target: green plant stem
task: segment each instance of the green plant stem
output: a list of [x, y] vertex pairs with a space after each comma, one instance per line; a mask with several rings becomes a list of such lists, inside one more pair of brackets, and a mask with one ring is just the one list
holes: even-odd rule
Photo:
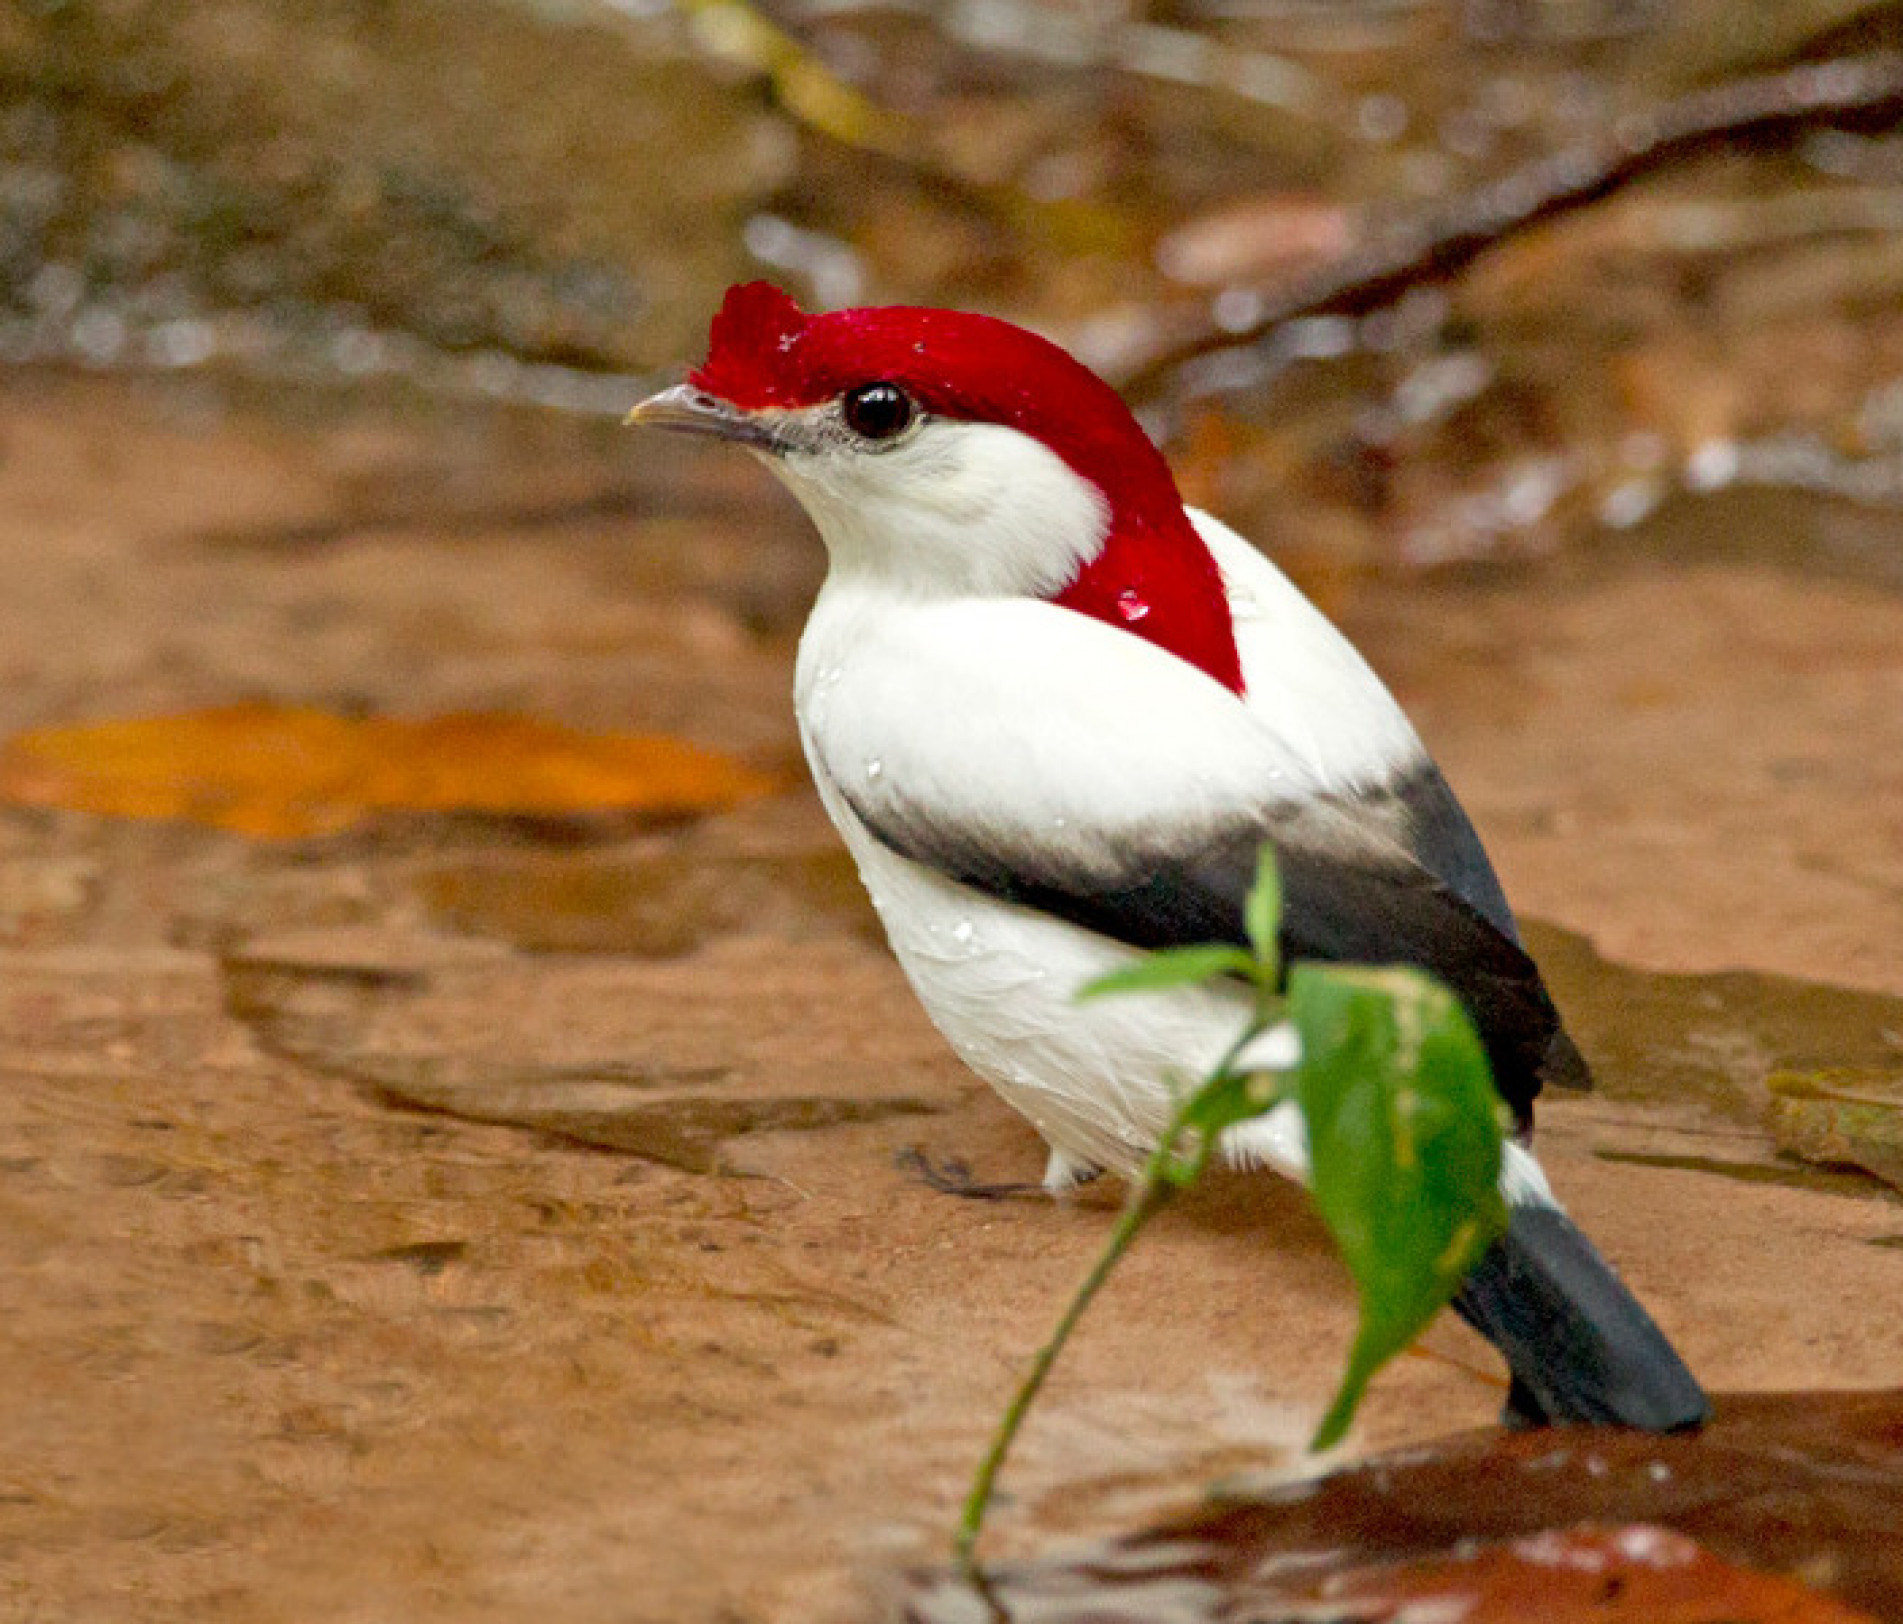
[[[977, 1472], [963, 1508], [954, 1541], [955, 1560], [961, 1576], [982, 1591], [986, 1588], [976, 1560], [976, 1546], [1000, 1471], [1030, 1409], [1077, 1324], [1139, 1232], [1166, 1205], [1176, 1190], [1199, 1177], [1215, 1147], [1209, 1135], [1200, 1136], [1184, 1170], [1179, 1164], [1181, 1146], [1201, 1091], [1192, 1091], [1178, 1105], [1129, 1196], [1102, 1253], [1071, 1300], [1010, 1403]], [[1256, 1016], [1220, 1059], [1204, 1086], [1231, 1076], [1236, 1059], [1280, 1014], [1280, 1000], [1259, 1000]]]
[[[1450, 1259], [1461, 1249], [1468, 1264], [1507, 1221], [1498, 1188], [1499, 1106], [1480, 1039], [1451, 992], [1417, 970], [1296, 965], [1283, 994], [1280, 949], [1281, 900], [1273, 852], [1265, 846], [1243, 916], [1251, 954], [1225, 944], [1171, 949], [1093, 980], [1076, 996], [1171, 992], [1224, 977], [1238, 977], [1252, 988], [1252, 1018], [1200, 1084], [1180, 1097], [1135, 1182], [1109, 1240], [1017, 1390], [974, 1478], [953, 1540], [957, 1571], [1000, 1624], [1008, 1617], [975, 1556], [998, 1475], [1031, 1407], [1082, 1317], [1140, 1231], [1174, 1193], [1199, 1179], [1226, 1133], [1286, 1104], [1299, 1109], [1308, 1141], [1312, 1191], [1356, 1282], [1361, 1318], [1341, 1387], [1311, 1448], [1330, 1446], [1347, 1428], [1371, 1375], [1418, 1334], [1459, 1284]], [[1300, 1034], [1300, 1060], [1290, 1069], [1240, 1066], [1246, 1048], [1286, 1017]], [[1437, 1164], [1422, 1169], [1407, 1123], [1371, 1137], [1365, 1124], [1414, 1112], [1425, 1090], [1432, 1094]]]
[[1174, 1133], [1151, 1159], [1140, 1182], [1133, 1188], [1107, 1244], [1066, 1309], [1011, 1402], [982, 1461], [964, 1505], [953, 1548], [960, 1574], [974, 1583], [982, 1583], [974, 1553], [998, 1475], [1031, 1406], [1080, 1319], [1140, 1230], [1170, 1199], [1175, 1189], [1160, 1172], [1161, 1161], [1176, 1141]]

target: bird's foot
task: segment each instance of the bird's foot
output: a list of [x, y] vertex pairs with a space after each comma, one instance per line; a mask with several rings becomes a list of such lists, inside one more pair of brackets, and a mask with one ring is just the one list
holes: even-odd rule
[[1050, 1150], [1042, 1185], [1043, 1189], [1054, 1197], [1062, 1197], [1100, 1177], [1104, 1171], [1102, 1167], [1054, 1146]]
[[909, 1146], [899, 1151], [894, 1159], [897, 1166], [937, 1192], [966, 1199], [991, 1201], [1024, 1197], [1045, 1197], [1049, 1194], [1042, 1184], [1022, 1181], [989, 1183], [976, 1180], [967, 1164], [958, 1158], [947, 1158], [941, 1162], [933, 1162], [918, 1146]]

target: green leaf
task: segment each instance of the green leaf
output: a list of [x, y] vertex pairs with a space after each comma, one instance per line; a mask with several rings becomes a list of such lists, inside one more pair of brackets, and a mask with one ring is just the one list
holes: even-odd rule
[[1179, 1115], [1183, 1130], [1194, 1135], [1190, 1149], [1165, 1160], [1158, 1171], [1176, 1187], [1188, 1187], [1200, 1177], [1222, 1132], [1235, 1125], [1263, 1115], [1288, 1096], [1285, 1081], [1276, 1075], [1260, 1073], [1242, 1074], [1223, 1072], [1208, 1079], [1186, 1103]]
[[1206, 1080], [1189, 1098], [1182, 1113], [1185, 1125], [1206, 1136], [1213, 1136], [1233, 1126], [1265, 1114], [1290, 1095], [1289, 1081], [1283, 1074], [1264, 1072], [1239, 1073], [1223, 1070]]
[[1311, 1446], [1320, 1451], [1341, 1439], [1373, 1374], [1416, 1337], [1456, 1291], [1474, 1262], [1506, 1227], [1506, 1209], [1497, 1188], [1503, 1148], [1498, 1105], [1483, 1047], [1464, 1011], [1447, 989], [1415, 970], [1350, 968], [1304, 964], [1291, 971], [1288, 997], [1303, 1049], [1295, 1087], [1307, 1127], [1315, 1200], [1356, 1282], [1360, 1303], [1359, 1327], [1342, 1384]]
[[1282, 895], [1275, 851], [1272, 843], [1265, 842], [1259, 852], [1256, 876], [1245, 903], [1244, 918], [1245, 931], [1267, 984], [1273, 986], [1279, 977], [1280, 959], [1279, 933], [1282, 915]]
[[1124, 969], [1111, 972], [1088, 983], [1075, 994], [1079, 1002], [1112, 995], [1163, 992], [1205, 982], [1230, 973], [1253, 979], [1257, 968], [1254, 960], [1239, 948], [1221, 945], [1181, 947], [1157, 952]]

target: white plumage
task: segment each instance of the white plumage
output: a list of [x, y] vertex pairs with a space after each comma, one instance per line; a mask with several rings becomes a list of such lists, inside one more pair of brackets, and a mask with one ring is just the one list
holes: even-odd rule
[[[795, 693], [802, 737], [823, 801], [851, 849], [898, 958], [929, 1014], [964, 1059], [1035, 1125], [1051, 1148], [1046, 1183], [1056, 1190], [1100, 1168], [1130, 1172], [1153, 1146], [1177, 1096], [1201, 1078], [1241, 1033], [1250, 1009], [1241, 987], [1219, 984], [1077, 1004], [1077, 989], [1157, 945], [1239, 937], [1241, 897], [1260, 842], [1272, 838], [1283, 861], [1285, 943], [1318, 957], [1402, 959], [1439, 972], [1474, 1015], [1503, 1094], [1527, 1126], [1541, 1084], [1585, 1077], [1471, 827], [1396, 703], [1356, 651], [1270, 563], [1214, 519], [1183, 509], [1167, 470], [1113, 392], [1039, 338], [983, 317], [903, 308], [809, 317], [779, 290], [757, 283], [732, 290], [714, 323], [706, 365], [636, 409], [639, 420], [727, 439], [759, 452], [819, 525], [832, 565], [801, 644]], [[1510, 1144], [1502, 1180], [1512, 1220], [1463, 1282], [1453, 1306], [1505, 1352], [1514, 1377], [1507, 1412], [1520, 1422], [1599, 1421], [1669, 1430], [1699, 1424], [1709, 1409], [1695, 1378], [1582, 1234], [1559, 1213], [1529, 1152]], [[1286, 1105], [1229, 1135], [1225, 1152], [1303, 1178], [1308, 1166], [1299, 1113]], [[1265, 1066], [1293, 1062], [1293, 1033], [1281, 1028], [1257, 1040]]]
[[[985, 825], [1073, 852], [1081, 863], [1128, 831], [1167, 826], [1193, 845], [1195, 830], [1271, 800], [1382, 783], [1423, 754], [1414, 730], [1364, 660], [1269, 561], [1208, 515], [1191, 514], [1223, 571], [1249, 691], [1245, 700], [1154, 645], [1048, 602], [976, 595], [937, 577], [937, 593], [890, 572], [825, 530], [831, 501], [807, 501], [831, 548], [833, 566], [801, 641], [795, 695], [803, 742], [824, 804], [850, 847], [897, 956], [927, 1012], [965, 1062], [1036, 1126], [1052, 1151], [1045, 1182], [1057, 1190], [1097, 1167], [1128, 1173], [1154, 1144], [1179, 1089], [1200, 1079], [1240, 1032], [1249, 1007], [1240, 987], [1217, 986], [1076, 1004], [1077, 988], [1138, 958], [1136, 949], [1055, 917], [978, 892], [882, 845], [848, 803], [928, 807], [951, 822]], [[1298, 1178], [1307, 1172], [1299, 1121], [1290, 1110], [1239, 1129], [1225, 1149]], [[987, 554], [986, 540], [964, 530], [958, 543]], [[1049, 484], [1076, 478], [1051, 458]], [[788, 484], [806, 499], [804, 476], [785, 469]]]

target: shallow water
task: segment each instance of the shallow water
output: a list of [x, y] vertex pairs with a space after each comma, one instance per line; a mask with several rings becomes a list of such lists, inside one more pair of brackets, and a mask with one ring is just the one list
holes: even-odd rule
[[[1713, 1423], [1697, 1437], [1649, 1438], [1619, 1433], [1523, 1434], [1453, 1440], [1276, 1489], [1078, 1553], [989, 1571], [986, 1594], [945, 1576], [916, 1579], [903, 1613], [916, 1624], [1179, 1624], [1221, 1620], [1376, 1619], [1422, 1615], [1490, 1620], [1529, 1617], [1722, 1617], [1891, 1618], [1903, 1610], [1903, 1552], [1893, 1534], [1903, 1514], [1903, 1399], [1896, 1393], [1723, 1396]], [[1858, 1611], [1840, 1612], [1810, 1596], [1814, 1589]]]
[[1771, 1100], [1766, 1082], [1775, 1072], [1903, 1064], [1903, 998], [1829, 986], [1823, 982], [1743, 971], [1672, 975], [1620, 966], [1600, 956], [1585, 937], [1534, 922], [1527, 930], [1528, 941], [1596, 1075], [1599, 1088], [1610, 1099], [1709, 1103], [1742, 1121], [1760, 1122]]
[[[27, 1593], [110, 1616], [130, 1585], [150, 1618], [257, 1620], [313, 1605], [467, 1621], [522, 1616], [622, 1619], [637, 1592], [664, 1616], [875, 1617], [895, 1567], [936, 1559], [985, 1432], [1059, 1302], [1100, 1242], [1114, 1191], [1059, 1204], [954, 1202], [898, 1165], [912, 1147], [991, 1182], [1036, 1176], [1032, 1136], [945, 1052], [874, 939], [811, 795], [802, 788], [698, 822], [395, 815], [332, 838], [258, 845], [217, 829], [18, 808], [0, 812], [1, 1022], [10, 1080], [0, 1099], [6, 1266], [35, 1287], [8, 1322], [0, 1542]], [[1602, 1074], [1604, 1093], [1542, 1110], [1542, 1154], [1574, 1211], [1717, 1388], [1876, 1386], [1896, 1371], [1897, 1214], [1881, 1183], [1785, 1165], [1748, 1105], [1772, 1065], [1868, 1059], [1898, 996], [1894, 899], [1885, 891], [1903, 608], [1894, 592], [1755, 563], [1589, 565], [1468, 579], [1339, 582], [1335, 606], [1420, 717], [1528, 916], [1564, 922], [1534, 936]], [[0, 556], [15, 591], [3, 708], [12, 728], [83, 714], [167, 714], [250, 696], [397, 715], [516, 707], [583, 727], [674, 732], [791, 776], [790, 638], [815, 569], [812, 542], [755, 470], [517, 418], [295, 396], [207, 415], [121, 381], [14, 380], [4, 407]], [[1210, 1481], [1291, 1468], [1352, 1327], [1347, 1285], [1299, 1193], [1238, 1178], [1197, 1193], [1157, 1227], [1098, 1309], [1006, 1477], [996, 1548], [1019, 1554], [1178, 1510]], [[1357, 1448], [1422, 1440], [1497, 1412], [1482, 1352], [1445, 1327], [1377, 1382]], [[1769, 1183], [1709, 1175], [1719, 1164], [1797, 1174]]]

